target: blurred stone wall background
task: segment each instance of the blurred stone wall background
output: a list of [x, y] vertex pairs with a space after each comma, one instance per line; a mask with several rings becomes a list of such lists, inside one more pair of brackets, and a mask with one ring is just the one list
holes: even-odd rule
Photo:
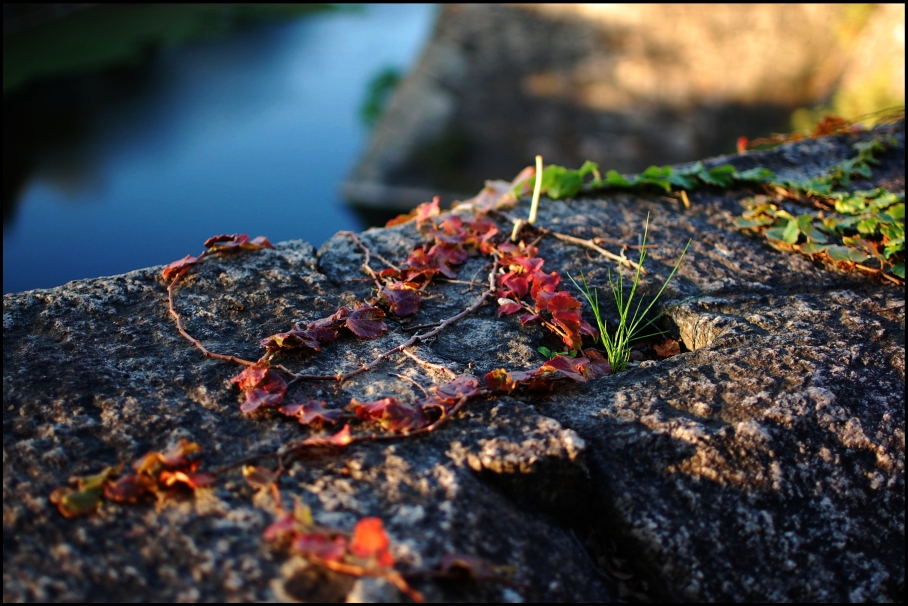
[[905, 5], [607, 5], [446, 5], [440, 14], [434, 33], [415, 69], [400, 83], [374, 130], [370, 146], [343, 187], [345, 197], [359, 206], [406, 209], [441, 192], [445, 202], [476, 192], [487, 178], [510, 178], [541, 153], [547, 162], [577, 167], [586, 159], [623, 172], [637, 172], [651, 165], [677, 163], [734, 151], [737, 136], [757, 137], [810, 126], [828, 110], [850, 118], [904, 102]]

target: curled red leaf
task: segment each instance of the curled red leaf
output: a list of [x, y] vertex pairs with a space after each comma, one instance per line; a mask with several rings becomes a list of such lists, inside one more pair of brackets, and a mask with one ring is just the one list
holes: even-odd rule
[[168, 280], [171, 278], [175, 278], [184, 273], [193, 265], [198, 262], [200, 257], [194, 257], [190, 255], [187, 255], [183, 258], [171, 263], [163, 270], [162, 275], [164, 280]]
[[300, 424], [307, 425], [317, 425], [335, 423], [342, 417], [343, 411], [336, 409], [332, 409], [326, 408], [324, 401], [311, 400], [304, 403], [297, 403], [285, 405], [280, 408], [280, 412], [289, 416], [294, 416], [298, 418]]

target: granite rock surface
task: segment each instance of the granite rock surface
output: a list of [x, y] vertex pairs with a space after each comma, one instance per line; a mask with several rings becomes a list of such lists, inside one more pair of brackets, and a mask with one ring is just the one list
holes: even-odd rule
[[[415, 575], [411, 583], [431, 601], [617, 601], [635, 593], [653, 599], [692, 601], [779, 601], [900, 600], [905, 597], [904, 290], [776, 249], [732, 226], [752, 188], [694, 192], [689, 210], [656, 194], [607, 194], [557, 202], [543, 199], [538, 222], [561, 233], [636, 243], [648, 218], [652, 249], [643, 290], [654, 294], [690, 239], [690, 249], [659, 305], [668, 310], [661, 326], [683, 343], [682, 354], [578, 385], [560, 385], [551, 395], [476, 399], [437, 433], [391, 442], [358, 443], [342, 451], [314, 452], [291, 463], [279, 483], [285, 507], [296, 497], [312, 509], [316, 522], [349, 531], [363, 516], [381, 517], [392, 541], [392, 552], [402, 573], [435, 570], [446, 553], [468, 554], [514, 571], [509, 582], [456, 582]], [[203, 470], [271, 451], [313, 432], [271, 411], [243, 415], [232, 378], [240, 367], [205, 357], [178, 333], [168, 311], [166, 287], [159, 267], [3, 297], [3, 500], [5, 601], [403, 600], [397, 589], [380, 579], [357, 579], [321, 569], [264, 541], [261, 533], [276, 518], [274, 503], [247, 486], [238, 470], [221, 474], [214, 488], [194, 499], [124, 506], [106, 503], [92, 516], [64, 520], [47, 496], [74, 475], [86, 475], [187, 438], [203, 447]], [[360, 269], [364, 255], [349, 236], [338, 234], [318, 250], [299, 240], [271, 249], [205, 259], [179, 287], [175, 302], [188, 331], [212, 351], [257, 359], [260, 339], [369, 297], [373, 286]], [[326, 400], [332, 407], [391, 395], [410, 401], [451, 372], [480, 376], [496, 368], [531, 369], [541, 364], [538, 346], [559, 347], [543, 328], [498, 315], [490, 302], [428, 343], [393, 358], [345, 382], [302, 382], [291, 387], [295, 397]], [[842, 135], [712, 161], [812, 175], [852, 154], [850, 145], [866, 135]], [[348, 370], [408, 338], [404, 322], [389, 320], [390, 331], [377, 341], [343, 337], [317, 355], [288, 354], [281, 360], [290, 367], [318, 374]], [[458, 281], [436, 283], [411, 323], [430, 323], [461, 311], [481, 292], [488, 265], [476, 256], [461, 267]], [[615, 264], [585, 249], [546, 237], [538, 245], [547, 270], [586, 276], [600, 286]], [[373, 251], [398, 264], [423, 237], [411, 223], [359, 235]], [[870, 181], [853, 184], [904, 191], [904, 125]], [[525, 217], [526, 199], [511, 214]]]

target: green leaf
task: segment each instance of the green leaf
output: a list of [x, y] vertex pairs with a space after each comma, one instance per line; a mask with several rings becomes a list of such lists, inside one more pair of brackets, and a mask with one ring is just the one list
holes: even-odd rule
[[875, 217], [868, 217], [858, 222], [857, 226], [857, 230], [861, 233], [867, 235], [873, 235], [880, 222]]
[[542, 346], [541, 346], [537, 348], [537, 351], [548, 359], [552, 358], [554, 354], [553, 353], [549, 348]]
[[674, 170], [669, 176], [668, 179], [671, 184], [682, 189], [689, 190], [695, 189], [697, 185], [696, 179], [691, 176], [681, 174]]
[[633, 184], [621, 174], [614, 170], [609, 170], [602, 182], [604, 186], [621, 187], [632, 187]]
[[835, 261], [842, 262], [861, 262], [867, 260], [869, 257], [862, 252], [847, 246], [829, 246], [826, 250], [827, 254]]
[[763, 167], [757, 167], [737, 173], [734, 178], [741, 181], [751, 182], [766, 183], [776, 180], [776, 175], [770, 170]]
[[784, 240], [784, 235], [787, 228], [781, 227], [775, 227], [768, 229], [765, 233], [766, 236], [771, 239]]
[[577, 172], [582, 176], [584, 176], [587, 174], [595, 174], [598, 169], [598, 164], [588, 160], [584, 162], [584, 163]]
[[902, 263], [897, 263], [890, 266], [890, 271], [895, 275], [905, 280], [905, 271], [904, 262], [900, 262]]
[[804, 244], [801, 248], [802, 251], [809, 254], [813, 254], [821, 252], [826, 251], [828, 247], [827, 245], [819, 244], [815, 242], [809, 242]]
[[704, 182], [710, 185], [721, 187], [727, 187], [731, 185], [734, 177], [737, 173], [736, 169], [731, 165], [726, 164], [711, 169], [698, 174], [698, 177]]
[[583, 178], [579, 171], [567, 169], [561, 166], [551, 165], [544, 169], [541, 188], [546, 191], [549, 197], [556, 199], [570, 197], [576, 195], [580, 190], [582, 186]]
[[782, 236], [782, 240], [789, 244], [794, 244], [797, 242], [800, 232], [797, 221], [793, 220], [788, 222], [784, 229]]
[[774, 219], [767, 216], [763, 216], [752, 219], [747, 219], [743, 217], [739, 217], [735, 222], [736, 226], [743, 229], [757, 227], [761, 227], [771, 225], [774, 223]]

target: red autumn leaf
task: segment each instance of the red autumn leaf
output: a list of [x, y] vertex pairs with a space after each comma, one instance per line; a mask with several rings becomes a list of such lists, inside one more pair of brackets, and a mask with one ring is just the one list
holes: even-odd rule
[[125, 474], [114, 482], [108, 483], [105, 487], [104, 492], [104, 496], [113, 501], [121, 503], [134, 503], [144, 496], [153, 493], [157, 488], [156, 483], [152, 478], [144, 474]]
[[486, 387], [493, 392], [503, 392], [508, 393], [513, 391], [517, 386], [517, 382], [513, 380], [508, 372], [504, 369], [495, 369], [484, 376], [483, 380]]
[[194, 489], [211, 485], [215, 480], [215, 476], [207, 473], [187, 473], [183, 471], [169, 471], [165, 470], [160, 473], [159, 479], [166, 487], [171, 487], [178, 483], [184, 484]]
[[499, 296], [511, 298], [510, 295], [516, 295], [514, 298], [518, 300], [524, 297], [529, 292], [529, 284], [527, 278], [521, 275], [518, 275], [513, 272], [510, 272], [500, 277], [499, 283], [505, 290]]
[[321, 351], [321, 347], [320, 342], [330, 342], [336, 340], [337, 336], [337, 332], [333, 329], [322, 326], [318, 326], [312, 323], [304, 330], [293, 330], [275, 334], [260, 340], [260, 345], [269, 349], [306, 347], [315, 351]]
[[501, 232], [493, 222], [476, 217], [471, 220], [466, 225], [468, 236], [464, 244], [479, 250], [483, 254], [491, 254], [494, 249], [492, 241], [493, 237]]
[[191, 266], [198, 262], [199, 257], [194, 257], [190, 255], [186, 255], [183, 259], [178, 260], [171, 263], [163, 270], [162, 275], [164, 280], [168, 280], [172, 277], [176, 277], [187, 271]]
[[548, 361], [536, 371], [536, 378], [568, 378], [578, 382], [584, 383], [588, 380], [582, 370], [583, 364], [590, 362], [585, 358], [571, 358], [566, 356], [558, 355]]
[[676, 355], [680, 353], [680, 344], [676, 341], [667, 337], [662, 343], [653, 345], [654, 350], [659, 358], [667, 358]]
[[468, 258], [468, 254], [459, 246], [441, 243], [433, 245], [429, 250], [428, 255], [434, 260], [434, 264], [440, 273], [451, 279], [456, 278], [457, 274], [451, 266], [461, 264]]
[[535, 321], [540, 318], [540, 314], [531, 314], [527, 313], [526, 314], [522, 314], [519, 316], [522, 326], [527, 324]]
[[256, 250], [266, 248], [276, 249], [268, 240], [265, 236], [258, 236], [249, 242], [242, 245], [242, 248]]
[[345, 425], [340, 431], [333, 435], [329, 436], [312, 436], [303, 441], [301, 445], [310, 446], [333, 446], [340, 447], [345, 446], [353, 442], [349, 425]]
[[342, 416], [342, 411], [337, 409], [327, 409], [324, 401], [311, 400], [305, 403], [298, 403], [285, 405], [280, 408], [280, 412], [286, 415], [298, 417], [299, 423], [305, 425], [319, 425], [325, 423], [333, 423], [339, 420]]
[[331, 538], [322, 534], [300, 534], [292, 541], [291, 548], [302, 555], [310, 555], [328, 561], [335, 561], [340, 560], [346, 555], [347, 549], [347, 542], [345, 537], [338, 535]]
[[442, 224], [431, 231], [430, 234], [434, 239], [436, 243], [441, 243], [458, 246], [466, 242], [468, 235], [464, 227], [463, 221], [461, 217], [457, 215], [450, 215]]
[[247, 368], [231, 379], [231, 383], [237, 383], [241, 391], [245, 391], [254, 388], [262, 382], [269, 371], [269, 367], [267, 363], [263, 363], [245, 367]]
[[582, 339], [580, 335], [581, 325], [580, 315], [578, 311], [565, 311], [552, 313], [552, 323], [562, 330], [561, 337], [566, 346], [570, 349], [575, 349], [579, 350], [582, 346]]
[[587, 349], [583, 353], [589, 361], [589, 364], [585, 367], [589, 370], [585, 371], [589, 378], [596, 378], [609, 375], [612, 371], [610, 364], [597, 350], [591, 349]]
[[478, 390], [480, 386], [479, 382], [475, 377], [467, 376], [460, 376], [442, 385], [436, 387], [435, 391], [438, 396], [444, 399], [451, 400], [458, 400], [464, 397], [472, 397], [478, 394]]
[[378, 422], [385, 428], [392, 431], [402, 431], [406, 429], [417, 429], [428, 425], [429, 421], [423, 409], [402, 403], [396, 398], [391, 397], [371, 402], [362, 402], [353, 397], [348, 408], [354, 411], [359, 419]]
[[415, 218], [417, 223], [417, 228], [431, 217], [438, 216], [440, 212], [439, 205], [440, 196], [435, 196], [432, 201], [423, 203], [419, 205], [414, 209], [408, 213], [400, 215], [388, 221], [385, 226], [388, 227], [405, 223]]
[[361, 306], [350, 313], [344, 325], [360, 338], [375, 338], [379, 336], [387, 329], [387, 325], [381, 320], [385, 315], [383, 311], [377, 307], [367, 306]]
[[376, 517], [359, 520], [354, 528], [350, 549], [354, 556], [367, 560], [375, 560], [383, 567], [391, 567], [395, 563], [389, 549], [391, 543], [384, 530], [382, 520]]
[[736, 145], [737, 153], [743, 153], [748, 150], [749, 141], [748, 137], [742, 136], [737, 139]]
[[283, 400], [287, 387], [286, 382], [278, 375], [272, 371], [268, 371], [263, 382], [254, 388], [245, 391], [245, 400], [240, 408], [241, 412], [247, 414], [256, 410], [261, 407], [278, 407]]
[[499, 307], [497, 316], [510, 315], [523, 309], [520, 304], [510, 299], [504, 298], [498, 298]]
[[250, 241], [247, 234], [235, 234], [231, 235], [223, 234], [222, 235], [214, 236], [205, 241], [204, 246], [212, 250], [219, 250], [224, 251], [239, 248], [254, 250], [265, 248], [275, 248], [265, 236], [259, 236]]
[[402, 282], [397, 281], [388, 286], [381, 289], [379, 296], [386, 301], [390, 308], [391, 313], [399, 317], [403, 317], [411, 315], [418, 311], [421, 301], [421, 295], [414, 289], [408, 287]]

